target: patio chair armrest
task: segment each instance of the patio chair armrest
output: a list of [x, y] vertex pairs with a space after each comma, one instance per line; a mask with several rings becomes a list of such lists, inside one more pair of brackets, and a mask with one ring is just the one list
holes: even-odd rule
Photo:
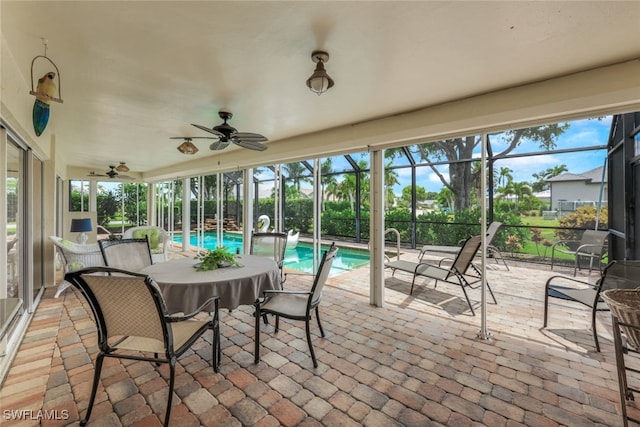
[[570, 283], [577, 284], [585, 285], [592, 288], [596, 288], [598, 284], [595, 284], [582, 280], [562, 275], [556, 275], [547, 279], [545, 286], [545, 290], [548, 290], [550, 286], [559, 280], [563, 280]]
[[263, 293], [266, 297], [267, 294], [283, 294], [302, 295], [311, 295], [311, 292], [307, 291], [286, 290], [264, 290]]
[[581, 241], [579, 240], [563, 239], [565, 240], [558, 240], [554, 242], [553, 241], [552, 247], [553, 249], [556, 245], [560, 244], [564, 244], [568, 243], [573, 242], [579, 243]]
[[576, 253], [581, 253], [584, 249], [589, 248], [598, 248], [602, 249], [602, 253], [601, 254], [605, 253], [607, 249], [607, 245], [595, 244], [585, 244], [581, 245], [576, 249]]
[[214, 311], [217, 312], [219, 303], [219, 296], [213, 296], [208, 299], [199, 307], [193, 312], [182, 316], [165, 316], [165, 320], [168, 322], [178, 322], [190, 319], [194, 317], [204, 311], [207, 306], [213, 303], [214, 307]]
[[452, 262], [455, 260], [452, 258], [447, 257], [440, 259], [438, 262], [438, 267], [442, 267], [441, 266], [444, 261], [448, 262]]

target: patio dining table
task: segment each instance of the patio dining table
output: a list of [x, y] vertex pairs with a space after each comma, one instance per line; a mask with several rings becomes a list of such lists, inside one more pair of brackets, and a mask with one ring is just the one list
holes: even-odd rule
[[267, 257], [251, 255], [241, 255], [236, 258], [241, 265], [238, 267], [231, 266], [208, 271], [197, 271], [195, 266], [199, 261], [193, 258], [182, 258], [154, 264], [144, 268], [139, 272], [151, 276], [161, 289], [169, 313], [191, 313], [199, 307], [209, 298], [213, 296], [220, 296], [220, 308], [234, 309], [241, 305], [252, 305], [258, 297], [262, 296], [264, 290], [281, 289], [279, 269], [275, 261]]

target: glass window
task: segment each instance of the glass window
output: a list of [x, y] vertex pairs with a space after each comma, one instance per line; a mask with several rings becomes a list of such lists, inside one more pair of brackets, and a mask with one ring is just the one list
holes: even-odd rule
[[69, 180], [69, 192], [70, 190], [69, 199], [69, 211], [74, 212], [85, 212], [89, 210], [89, 202], [90, 190], [89, 181], [81, 180]]
[[6, 291], [7, 297], [24, 299], [23, 293], [20, 267], [21, 263], [20, 240], [20, 235], [22, 216], [22, 205], [21, 200], [24, 191], [22, 178], [24, 169], [24, 152], [12, 144], [7, 144], [7, 161], [6, 168], [7, 172], [6, 195], [7, 237], [7, 247], [8, 257]]

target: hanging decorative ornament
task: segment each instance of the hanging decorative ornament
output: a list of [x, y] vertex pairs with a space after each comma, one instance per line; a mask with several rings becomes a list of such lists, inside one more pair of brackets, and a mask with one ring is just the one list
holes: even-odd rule
[[[43, 38], [42, 40], [44, 47], [44, 55], [39, 55], [33, 58], [31, 65], [31, 89], [30, 94], [36, 97], [32, 115], [34, 130], [37, 136], [40, 136], [44, 131], [48, 123], [50, 112], [50, 101], [62, 103], [61, 94], [60, 74], [58, 68], [53, 61], [46, 56], [47, 50], [47, 40]], [[38, 80], [37, 85], [34, 92], [34, 63], [38, 58], [42, 58], [48, 61], [55, 68], [56, 72], [50, 71], [46, 73]], [[56, 96], [56, 86], [55, 81], [56, 75], [58, 80], [57, 91], [57, 99]]]

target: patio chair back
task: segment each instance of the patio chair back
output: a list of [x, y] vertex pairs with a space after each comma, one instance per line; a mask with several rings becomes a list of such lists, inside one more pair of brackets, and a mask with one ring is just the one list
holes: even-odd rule
[[135, 350], [155, 352], [169, 355], [172, 350], [173, 338], [163, 319], [164, 310], [164, 302], [158, 287], [149, 276], [126, 272], [112, 268], [103, 270], [108, 273], [118, 273], [114, 276], [82, 274], [70, 275], [72, 284], [77, 287], [90, 303], [98, 328], [98, 343], [101, 350], [106, 351], [109, 345], [118, 337], [136, 337], [137, 343]]
[[319, 304], [322, 294], [323, 288], [328, 278], [333, 262], [338, 251], [338, 246], [337, 248], [333, 242], [331, 246], [324, 254], [315, 277], [311, 292], [311, 296], [308, 303], [309, 308], [316, 306]]
[[580, 241], [580, 247], [579, 253], [586, 254], [590, 254], [598, 257], [602, 256], [605, 250], [606, 246], [606, 241], [609, 235], [609, 231], [593, 230], [585, 230]]
[[463, 275], [466, 273], [481, 245], [481, 235], [476, 235], [468, 238], [464, 243], [457, 255], [453, 263], [449, 276], [456, 272]]
[[272, 258], [280, 265], [284, 259], [284, 255], [286, 250], [287, 238], [287, 234], [278, 232], [271, 233], [267, 232], [263, 233], [259, 232], [257, 233], [253, 233], [251, 237], [250, 252], [253, 255], [266, 256]]
[[255, 255], [268, 257], [272, 259], [277, 263], [281, 276], [281, 282], [283, 282], [283, 276], [282, 271], [288, 237], [286, 233], [276, 232], [258, 232], [251, 235], [250, 254]]
[[493, 240], [497, 233], [499, 229], [503, 224], [502, 223], [497, 221], [493, 221], [489, 226], [487, 230], [487, 234], [486, 237], [487, 245], [491, 245]]
[[105, 265], [111, 267], [133, 272], [137, 272], [152, 264], [152, 258], [147, 237], [140, 239], [99, 240], [99, 244], [104, 260]]

